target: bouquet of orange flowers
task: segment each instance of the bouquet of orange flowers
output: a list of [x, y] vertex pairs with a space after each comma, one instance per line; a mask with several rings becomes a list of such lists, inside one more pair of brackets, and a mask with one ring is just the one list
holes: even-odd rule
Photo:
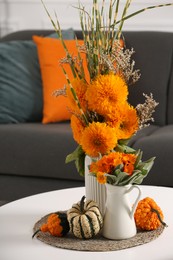
[[[140, 72], [134, 68], [135, 62], [131, 59], [134, 51], [126, 48], [122, 30], [124, 22], [131, 17], [144, 11], [151, 8], [173, 5], [169, 4], [148, 7], [132, 14], [128, 15], [128, 10], [132, 0], [126, 0], [120, 19], [118, 15], [119, 9], [119, 1], [109, 1], [108, 15], [106, 16], [104, 12], [105, 0], [99, 5], [98, 0], [93, 0], [91, 16], [80, 3], [78, 7], [80, 15], [80, 20], [84, 43], [81, 46], [76, 38], [76, 44], [78, 51], [77, 57], [72, 55], [68, 50], [62, 37], [60, 26], [58, 20], [56, 26], [50, 16], [50, 18], [59, 36], [66, 52], [66, 57], [60, 61], [63, 70], [67, 80], [67, 84], [64, 89], [55, 91], [55, 95], [65, 95], [69, 101], [69, 109], [72, 114], [71, 119], [71, 126], [74, 138], [78, 145], [77, 149], [66, 158], [66, 162], [75, 161], [78, 170], [81, 175], [84, 175], [84, 159], [87, 154], [94, 159], [90, 167], [90, 172], [95, 175], [100, 183], [107, 182], [116, 185], [124, 185], [130, 183], [135, 183], [140, 184], [151, 168], [154, 161], [154, 157], [145, 162], [142, 162], [142, 151], [136, 151], [127, 145], [129, 140], [138, 130], [148, 125], [148, 122], [153, 120], [152, 115], [157, 104], [153, 98], [152, 94], [144, 95], [146, 99], [144, 104], [140, 104], [134, 107], [128, 102], [129, 86], [135, 83], [140, 77]], [[73, 74], [73, 79], [70, 80], [63, 66], [68, 63]], [[83, 53], [86, 58], [87, 70], [84, 67]], [[105, 17], [109, 19], [105, 22]]]

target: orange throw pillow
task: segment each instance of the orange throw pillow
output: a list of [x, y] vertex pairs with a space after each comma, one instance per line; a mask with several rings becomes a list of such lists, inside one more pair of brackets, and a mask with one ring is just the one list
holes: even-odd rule
[[[65, 52], [61, 42], [61, 40], [49, 38], [46, 38], [38, 36], [33, 36], [33, 41], [37, 44], [38, 55], [40, 66], [42, 78], [43, 86], [43, 116], [42, 123], [50, 123], [62, 121], [70, 119], [71, 115], [67, 108], [68, 106], [68, 101], [66, 97], [62, 96], [56, 97], [51, 94], [56, 90], [63, 88], [67, 81], [60, 65], [59, 64], [59, 59], [66, 57]], [[77, 55], [76, 40], [64, 40], [69, 52], [75, 56]], [[70, 79], [73, 78], [71, 70], [69, 65], [65, 63], [64, 67]], [[82, 39], [77, 43], [83, 44]], [[86, 67], [86, 60], [85, 62], [84, 62]]]

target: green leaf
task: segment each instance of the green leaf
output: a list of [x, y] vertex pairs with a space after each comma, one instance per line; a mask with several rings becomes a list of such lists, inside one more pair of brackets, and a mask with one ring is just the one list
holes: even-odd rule
[[144, 178], [144, 175], [143, 177], [140, 173], [140, 175], [135, 176], [135, 178], [131, 180], [130, 184], [131, 183], [136, 184], [141, 184]]
[[67, 163], [71, 162], [75, 160], [79, 157], [80, 154], [84, 153], [81, 147], [82, 146], [78, 146], [71, 154], [67, 155], [65, 162]]
[[84, 171], [85, 157], [85, 153], [82, 148], [83, 147], [79, 146], [75, 149], [75, 151], [68, 155], [67, 156], [65, 162], [68, 163], [74, 161], [75, 161], [75, 163], [78, 173], [82, 176], [84, 176]]
[[150, 158], [149, 160], [142, 162], [140, 162], [136, 168], [137, 169], [142, 170], [146, 170], [148, 173], [150, 171], [154, 163], [155, 157]]
[[117, 176], [117, 184], [121, 184], [121, 182], [126, 180], [127, 179], [128, 181], [128, 177], [127, 173], [123, 172], [120, 171], [118, 175]]
[[137, 175], [140, 174], [140, 171], [134, 171], [132, 175], [129, 176], [126, 172], [126, 178], [122, 179], [120, 183], [118, 184], [122, 186], [123, 185], [130, 184], [134, 183], [134, 181]]
[[112, 176], [112, 174], [106, 174], [108, 183], [111, 184], [115, 185], [119, 185], [119, 186], [123, 183], [127, 183], [128, 185], [129, 181], [129, 175], [127, 173], [123, 172], [119, 169], [117, 169]]
[[112, 184], [112, 185], [116, 184], [117, 178], [116, 176], [108, 174], [104, 174], [107, 176], [107, 183]]
[[120, 173], [116, 170], [120, 170], [121, 171], [123, 169], [124, 165], [122, 164], [120, 164], [116, 166], [113, 171], [112, 174], [113, 175], [117, 176], [117, 174]]
[[127, 153], [137, 153], [135, 152], [137, 151], [132, 148], [126, 145], [120, 144], [122, 145], [118, 144], [115, 149], [116, 152]]
[[141, 150], [138, 150], [136, 155], [137, 155], [136, 161], [134, 166], [136, 169], [141, 161], [143, 153]]
[[81, 176], [84, 176], [85, 172], [84, 173], [85, 165], [85, 153], [82, 153], [78, 155], [80, 156], [76, 159], [75, 163], [77, 170]]
[[119, 145], [126, 145], [126, 147], [130, 139], [122, 139], [118, 141]]

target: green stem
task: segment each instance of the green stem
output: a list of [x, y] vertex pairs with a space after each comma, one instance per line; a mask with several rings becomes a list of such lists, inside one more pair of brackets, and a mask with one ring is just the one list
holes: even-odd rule
[[36, 230], [32, 236], [32, 240], [34, 238], [37, 233], [41, 231], [39, 228], [38, 230]]
[[114, 16], [113, 24], [112, 29], [112, 40], [113, 42], [116, 34], [115, 29], [115, 27], [116, 23], [119, 9], [119, 4], [120, 0], [117, 0], [116, 5]]
[[80, 202], [80, 212], [83, 213], [84, 213], [84, 204], [85, 196], [83, 196]]
[[[60, 39], [62, 44], [67, 56], [68, 60], [71, 60], [71, 56], [69, 52], [62, 36], [62, 33], [59, 22], [56, 16], [57, 26], [51, 17], [50, 12], [49, 14], [48, 10], [45, 5], [43, 1], [44, 0], [41, 0], [41, 1], [46, 12], [56, 32]], [[70, 67], [72, 71], [74, 77], [76, 77], [76, 75], [74, 67], [74, 62], [70, 62]]]
[[132, 0], [127, 0], [123, 11], [122, 18], [121, 18], [119, 27], [116, 34], [115, 38], [119, 39], [121, 35], [122, 30], [124, 23], [125, 19], [124, 21], [124, 18], [126, 15], [128, 9], [130, 5]]
[[[169, 4], [164, 4], [152, 6], [150, 6], [146, 8], [141, 9], [129, 15], [124, 17], [120, 20], [119, 20], [115, 23], [117, 24], [122, 22], [123, 19], [123, 21], [128, 19], [132, 17], [145, 11], [148, 10], [156, 8], [165, 7], [169, 6], [173, 6], [173, 3], [167, 3]], [[114, 25], [115, 24], [111, 25], [114, 26]]]
[[159, 210], [157, 210], [153, 208], [152, 207], [151, 211], [156, 213], [159, 220], [163, 226], [168, 227], [166, 223], [162, 221], [164, 220], [161, 219], [160, 213], [157, 211]]

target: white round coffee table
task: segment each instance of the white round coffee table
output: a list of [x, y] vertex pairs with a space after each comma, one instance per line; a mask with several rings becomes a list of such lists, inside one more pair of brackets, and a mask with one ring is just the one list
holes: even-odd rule
[[44, 243], [35, 238], [32, 240], [33, 228], [34, 224], [42, 217], [49, 213], [59, 210], [67, 210], [85, 194], [85, 188], [74, 188], [44, 193], [18, 200], [0, 207], [0, 260], [50, 260], [64, 259], [77, 260], [87, 260], [92, 258], [95, 260], [107, 259], [112, 260], [118, 259], [119, 260], [147, 260], [145, 259], [154, 260], [173, 260], [173, 248], [172, 244], [173, 238], [173, 207], [171, 201], [173, 198], [173, 188], [169, 188], [149, 186], [141, 186], [142, 192], [142, 198], [149, 196], [153, 198], [161, 208], [163, 210], [165, 217], [164, 221], [169, 225], [158, 238], [149, 243], [139, 246], [117, 251], [101, 252], [88, 252], [62, 249], [51, 246]]

